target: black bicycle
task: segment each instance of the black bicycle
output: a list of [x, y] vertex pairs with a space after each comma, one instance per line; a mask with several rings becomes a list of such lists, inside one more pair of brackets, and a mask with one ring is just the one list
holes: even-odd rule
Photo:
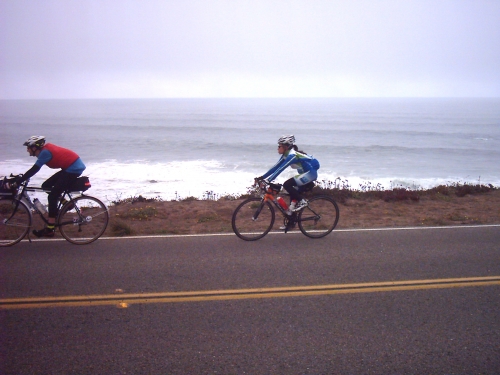
[[279, 203], [277, 197], [282, 188], [281, 184], [273, 184], [266, 181], [260, 181], [256, 187], [257, 196], [249, 198], [240, 204], [235, 210], [232, 217], [232, 227], [235, 234], [240, 238], [247, 241], [254, 241], [262, 238], [270, 232], [273, 227], [275, 220], [275, 208], [284, 216], [284, 225], [285, 231], [290, 230], [297, 224], [301, 232], [308, 237], [313, 238], [320, 238], [326, 236], [336, 227], [339, 219], [339, 209], [337, 204], [331, 197], [321, 195], [310, 198], [307, 205], [296, 212], [288, 213]]
[[[107, 207], [98, 199], [82, 193], [90, 187], [89, 177], [79, 177], [71, 187], [63, 193], [62, 197], [58, 204], [58, 214], [55, 225], [66, 240], [74, 244], [88, 244], [99, 238], [106, 230], [109, 220], [109, 213]], [[48, 221], [44, 215], [45, 208], [38, 206], [32, 201], [28, 193], [38, 191], [49, 192], [39, 187], [28, 187], [29, 179], [14, 189], [10, 188], [15, 178], [8, 179], [4, 178], [0, 183], [0, 247], [10, 246], [19, 242], [27, 235], [31, 243], [29, 235], [32, 224], [32, 213], [37, 213], [47, 225]]]

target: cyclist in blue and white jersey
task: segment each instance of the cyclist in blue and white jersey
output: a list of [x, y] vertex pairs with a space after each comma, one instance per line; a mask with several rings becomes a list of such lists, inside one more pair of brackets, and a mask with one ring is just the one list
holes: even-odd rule
[[278, 138], [278, 152], [281, 156], [277, 163], [266, 173], [256, 179], [266, 179], [271, 182], [288, 167], [296, 169], [299, 174], [291, 178], [284, 182], [283, 186], [290, 196], [290, 211], [297, 211], [307, 205], [307, 201], [303, 199], [300, 193], [312, 186], [318, 176], [317, 172], [320, 167], [318, 160], [302, 151], [299, 151], [295, 143], [295, 139], [294, 135], [286, 135]]

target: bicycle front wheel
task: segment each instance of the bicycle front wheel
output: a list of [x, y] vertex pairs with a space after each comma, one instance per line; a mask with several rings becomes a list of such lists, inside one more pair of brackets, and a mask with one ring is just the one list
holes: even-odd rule
[[109, 213], [105, 205], [99, 200], [93, 197], [87, 196], [80, 196], [68, 202], [62, 207], [58, 217], [58, 224], [60, 232], [65, 239], [74, 244], [87, 244], [93, 242], [103, 234], [107, 227], [109, 220]]
[[320, 238], [329, 234], [337, 225], [339, 218], [339, 209], [335, 201], [331, 198], [327, 196], [318, 196], [310, 199], [308, 205], [299, 212], [298, 219], [298, 224], [300, 229], [303, 234], [311, 238]]
[[260, 198], [254, 197], [246, 200], [239, 205], [234, 212], [232, 218], [232, 227], [235, 234], [240, 238], [247, 241], [252, 241], [257, 240], [263, 237], [272, 229], [275, 219], [275, 213], [274, 209], [269, 202], [265, 202]]
[[29, 208], [22, 202], [18, 202], [13, 199], [0, 199], [0, 247], [4, 247], [13, 245], [21, 241], [27, 234], [31, 226], [32, 217]]

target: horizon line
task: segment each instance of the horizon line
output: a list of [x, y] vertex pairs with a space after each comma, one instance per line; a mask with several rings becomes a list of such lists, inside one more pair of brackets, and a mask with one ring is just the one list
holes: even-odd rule
[[500, 96], [310, 96], [276, 97], [254, 96], [239, 96], [227, 97], [223, 96], [219, 97], [215, 96], [211, 97], [207, 96], [181, 96], [177, 97], [75, 97], [63, 98], [59, 97], [45, 98], [0, 98], [0, 101], [28, 101], [71, 100], [150, 100], [183, 99], [191, 99], [195, 100], [204, 99], [217, 99], [221, 100], [238, 99], [256, 99], [260, 100], [269, 99], [277, 99], [281, 100], [286, 99], [365, 99], [500, 99]]

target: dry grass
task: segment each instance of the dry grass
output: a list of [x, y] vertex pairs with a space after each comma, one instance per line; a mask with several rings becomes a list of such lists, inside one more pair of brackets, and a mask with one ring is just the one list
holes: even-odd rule
[[[444, 188], [436, 189], [432, 191], [410, 192], [406, 195], [402, 192], [369, 192], [344, 195], [336, 198], [339, 202], [340, 216], [338, 227], [342, 229], [423, 226], [434, 226], [484, 224], [500, 224], [500, 190], [494, 189], [461, 196], [461, 191]], [[224, 199], [216, 200], [192, 200], [182, 201], [148, 201], [124, 202], [110, 207], [111, 220], [106, 235], [111, 236], [136, 235], [180, 234], [220, 233], [231, 232], [231, 219], [233, 211], [243, 199], [232, 200]], [[277, 226], [280, 225], [280, 219], [277, 215]]]

